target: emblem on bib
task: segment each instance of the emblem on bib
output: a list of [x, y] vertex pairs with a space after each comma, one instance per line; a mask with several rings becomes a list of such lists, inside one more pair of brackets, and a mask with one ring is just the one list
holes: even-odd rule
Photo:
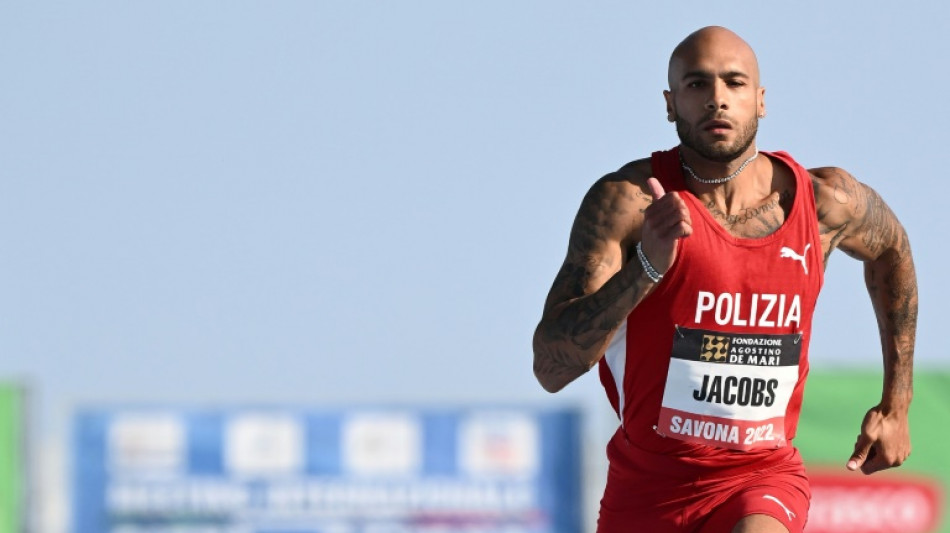
[[711, 335], [703, 335], [703, 350], [699, 358], [706, 361], [713, 361], [718, 362], [726, 360], [729, 348], [729, 337]]
[[674, 339], [669, 370], [656, 432], [664, 436], [695, 443], [738, 450], [751, 450], [786, 446], [785, 413], [799, 376], [798, 368], [801, 348], [800, 334], [767, 335], [763, 334], [729, 333], [678, 327]]

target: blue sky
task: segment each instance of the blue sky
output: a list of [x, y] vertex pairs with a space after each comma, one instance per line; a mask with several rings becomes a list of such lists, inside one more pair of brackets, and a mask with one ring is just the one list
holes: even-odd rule
[[[532, 377], [530, 340], [547, 291], [564, 253], [573, 214], [590, 183], [628, 161], [677, 144], [662, 99], [668, 53], [685, 35], [703, 25], [722, 24], [740, 33], [758, 52], [769, 113], [760, 126], [759, 147], [787, 150], [806, 166], [841, 165], [878, 190], [901, 218], [912, 237], [921, 289], [918, 361], [929, 367], [946, 365], [939, 321], [948, 293], [943, 223], [948, 85], [947, 3], [796, 2], [780, 7], [759, 3], [653, 2], [125, 2], [96, 1], [5, 3], [0, 8], [0, 378], [26, 379], [33, 389], [39, 425], [59, 433], [76, 407], [102, 403], [247, 404], [512, 403], [607, 405], [594, 373], [551, 398]], [[880, 345], [858, 262], [833, 254], [817, 315], [811, 351], [813, 367], [880, 366]]]

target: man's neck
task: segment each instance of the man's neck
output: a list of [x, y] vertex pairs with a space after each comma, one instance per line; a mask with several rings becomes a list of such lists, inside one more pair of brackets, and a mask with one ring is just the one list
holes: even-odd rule
[[721, 162], [705, 159], [693, 150], [681, 147], [683, 162], [701, 179], [706, 181], [731, 177], [721, 183], [703, 183], [691, 175], [688, 169], [684, 168], [686, 187], [706, 204], [712, 203], [727, 214], [735, 214], [757, 205], [774, 193], [772, 182], [772, 166], [766, 157], [755, 157], [758, 152], [754, 145], [729, 162]]
[[754, 142], [740, 154], [728, 161], [718, 161], [707, 159], [694, 150], [681, 144], [680, 149], [680, 156], [688, 178], [695, 184], [708, 185], [717, 185], [730, 182], [746, 171], [747, 166], [757, 159], [758, 152]]

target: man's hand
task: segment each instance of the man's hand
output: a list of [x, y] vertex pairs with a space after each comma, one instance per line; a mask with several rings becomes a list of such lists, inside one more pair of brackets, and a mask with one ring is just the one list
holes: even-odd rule
[[677, 192], [666, 193], [658, 180], [651, 177], [646, 182], [654, 202], [645, 210], [641, 239], [641, 245], [644, 253], [652, 264], [660, 274], [664, 274], [671, 266], [675, 260], [677, 249], [676, 240], [691, 235], [692, 227], [689, 212], [685, 202]]
[[892, 412], [886, 415], [879, 405], [868, 411], [862, 424], [862, 430], [856, 441], [854, 452], [847, 464], [848, 469], [854, 471], [860, 469], [863, 473], [868, 474], [884, 469], [900, 466], [910, 454], [911, 448], [908, 420], [906, 413]]

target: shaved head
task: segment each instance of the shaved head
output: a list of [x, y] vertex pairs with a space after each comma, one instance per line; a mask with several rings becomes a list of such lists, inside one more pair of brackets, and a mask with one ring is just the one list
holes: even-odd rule
[[668, 70], [668, 81], [670, 89], [674, 90], [677, 84], [688, 71], [689, 67], [696, 63], [697, 58], [702, 54], [717, 53], [730, 54], [750, 70], [746, 73], [753, 81], [755, 86], [759, 86], [759, 71], [757, 58], [751, 46], [739, 36], [727, 28], [716, 26], [709, 26], [700, 29], [687, 36], [673, 51], [670, 58]]

